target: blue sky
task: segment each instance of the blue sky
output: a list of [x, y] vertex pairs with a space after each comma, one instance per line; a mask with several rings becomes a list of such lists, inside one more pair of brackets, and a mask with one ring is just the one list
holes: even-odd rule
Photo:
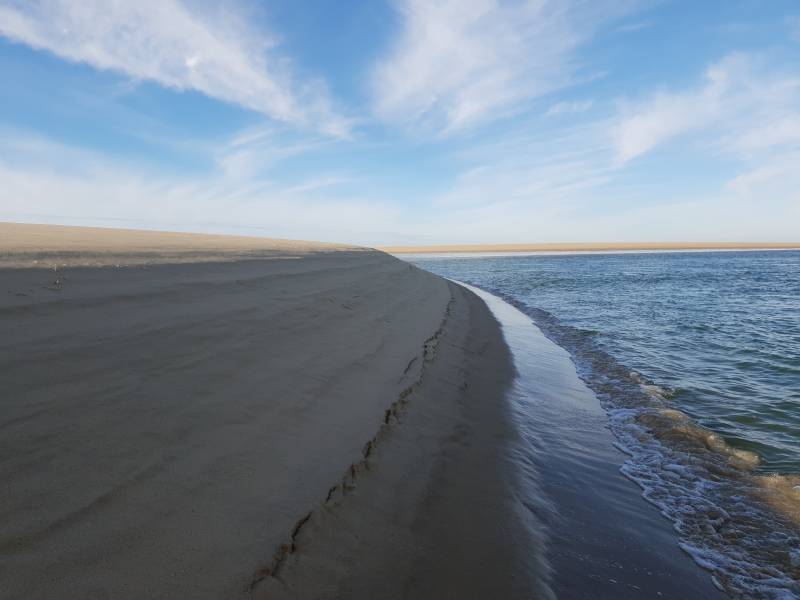
[[473, 0], [307, 1], [53, 0], [0, 0], [0, 220], [232, 233], [377, 244], [402, 243], [597, 241], [800, 241], [800, 4], [795, 0]]

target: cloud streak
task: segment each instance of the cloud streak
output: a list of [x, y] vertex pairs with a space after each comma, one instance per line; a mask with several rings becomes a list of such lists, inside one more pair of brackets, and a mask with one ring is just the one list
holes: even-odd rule
[[336, 112], [325, 86], [321, 81], [298, 82], [288, 61], [278, 53], [276, 40], [253, 28], [230, 11], [218, 10], [214, 12], [192, 9], [179, 0], [138, 0], [134, 2], [93, 0], [0, 0], [0, 35], [39, 50], [46, 50], [68, 61], [87, 64], [97, 69], [118, 72], [136, 80], [147, 80], [178, 91], [190, 90], [261, 113], [275, 120], [341, 137], [348, 136], [351, 126], [349, 120]]
[[[650, 79], [623, 75], [619, 89], [613, 67], [601, 85], [591, 85], [589, 76], [605, 66], [589, 44], [602, 27], [615, 40], [648, 36], [622, 36], [615, 20], [631, 13], [634, 5], [600, 0], [396, 0], [400, 29], [369, 74], [374, 111], [390, 128], [368, 118], [360, 121], [359, 135], [345, 141], [354, 123], [338, 114], [323, 84], [302, 81], [274, 38], [206, 1], [191, 10], [187, 0], [83, 0], [0, 0], [0, 35], [71, 61], [123, 74], [119, 88], [150, 80], [173, 90], [190, 90], [269, 116], [243, 131], [238, 120], [225, 130], [190, 126], [189, 134], [123, 105], [104, 113], [77, 93], [87, 123], [104, 118], [137, 142], [130, 148], [115, 143], [98, 152], [95, 136], [72, 135], [46, 125], [32, 133], [0, 130], [0, 219], [65, 222], [240, 233], [373, 244], [393, 242], [634, 241], [644, 239], [788, 239], [794, 237], [800, 205], [797, 169], [800, 140], [800, 75], [774, 51], [763, 58], [735, 52], [708, 66], [691, 64], [697, 75], [693, 83], [638, 90], [629, 87]], [[364, 100], [359, 89], [347, 96], [354, 112]], [[410, 141], [401, 134], [410, 131], [424, 134]], [[582, 84], [567, 94], [552, 93]]]
[[400, 32], [386, 57], [378, 63], [372, 75], [372, 86], [376, 113], [385, 120], [424, 128], [445, 134], [516, 112], [535, 99], [569, 85], [576, 69], [573, 54], [601, 25], [630, 11], [632, 2], [585, 2], [541, 0], [445, 0], [436, 3], [424, 0], [398, 0], [397, 6], [401, 22]]
[[561, 102], [554, 104], [545, 112], [545, 116], [554, 117], [569, 114], [580, 113], [585, 112], [591, 109], [593, 104], [593, 100], [587, 100], [583, 101]]
[[136, 227], [219, 233], [251, 233], [273, 237], [359, 243], [377, 243], [377, 232], [391, 231], [398, 219], [398, 209], [380, 198], [325, 193], [326, 188], [332, 188], [345, 180], [335, 175], [322, 176], [288, 185], [279, 185], [267, 179], [242, 181], [232, 180], [222, 167], [201, 176], [159, 173], [83, 149], [52, 142], [44, 138], [17, 137], [6, 130], [0, 141], [0, 185], [4, 191], [0, 212], [0, 220]]
[[718, 152], [745, 155], [776, 148], [800, 141], [800, 77], [791, 73], [770, 72], [758, 57], [734, 52], [708, 68], [701, 85], [681, 91], [660, 92], [637, 102], [626, 101], [622, 103], [619, 117], [611, 133], [619, 162], [623, 164], [643, 155], [676, 138], [700, 134], [719, 141], [711, 147]]

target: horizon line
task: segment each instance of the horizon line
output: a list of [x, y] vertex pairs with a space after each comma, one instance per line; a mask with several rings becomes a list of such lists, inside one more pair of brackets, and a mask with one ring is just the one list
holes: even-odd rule
[[800, 242], [742, 242], [734, 241], [712, 242], [560, 242], [493, 244], [452, 244], [375, 246], [376, 249], [393, 254], [415, 254], [438, 253], [446, 254], [500, 252], [504, 253], [600, 251], [673, 250], [745, 250], [800, 249]]
[[[379, 244], [374, 245], [346, 243], [347, 245], [373, 249], [393, 254], [452, 253], [474, 253], [497, 252], [517, 253], [534, 252], [636, 250], [739, 250], [800, 249], [800, 242], [749, 242], [748, 241], [693, 241], [581, 242], [577, 241], [559, 242], [491, 243], [461, 243], [389, 245]], [[207, 230], [189, 231], [185, 230], [125, 227], [10, 221], [0, 219], [0, 225], [6, 225], [36, 228], [40, 227], [61, 228], [73, 230], [109, 230], [121, 232], [139, 232], [155, 234], [172, 234], [182, 236], [214, 236], [247, 239], [269, 239], [279, 241], [316, 241], [308, 239], [276, 237], [266, 235], [212, 232]], [[345, 242], [322, 242], [334, 244], [342, 244]]]

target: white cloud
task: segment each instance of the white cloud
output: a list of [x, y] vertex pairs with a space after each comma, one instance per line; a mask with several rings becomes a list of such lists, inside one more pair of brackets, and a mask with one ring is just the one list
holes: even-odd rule
[[290, 187], [285, 190], [285, 194], [300, 194], [307, 193], [339, 186], [351, 182], [352, 179], [343, 175], [330, 175], [326, 176], [315, 177], [307, 181]]
[[[326, 194], [324, 190], [344, 181], [340, 176], [319, 174], [314, 179], [281, 186], [267, 179], [232, 180], [222, 167], [199, 176], [195, 173], [166, 175], [141, 165], [113, 160], [104, 155], [39, 138], [24, 137], [5, 130], [0, 137], [0, 188], [4, 189], [0, 208], [0, 221], [41, 222], [241, 234], [254, 234], [285, 238], [372, 244], [380, 241], [381, 233], [394, 230], [400, 210], [381, 198]], [[242, 144], [259, 137], [251, 134], [238, 140]]]
[[[776, 160], [756, 161], [713, 193], [694, 198], [690, 186], [665, 187], [658, 180], [634, 184], [614, 164], [614, 149], [605, 143], [606, 122], [590, 121], [559, 132], [523, 127], [519, 132], [464, 149], [458, 156], [464, 169], [446, 192], [431, 198], [418, 198], [410, 205], [364, 194], [350, 197], [342, 173], [317, 173], [311, 178], [278, 185], [267, 176], [235, 179], [221, 165], [203, 174], [166, 174], [89, 151], [0, 130], [0, 220], [234, 233], [369, 244], [398, 243], [695, 240], [789, 241], [796, 239], [800, 212], [800, 155], [789, 151]], [[226, 146], [265, 151], [275, 132], [249, 131], [229, 142]], [[271, 164], [274, 171], [282, 171], [281, 157]]]
[[752, 154], [760, 151], [793, 144], [800, 144], [800, 111], [792, 114], [782, 114], [768, 115], [760, 119], [757, 127], [748, 127], [732, 141], [732, 147], [744, 154]]
[[622, 103], [617, 122], [611, 132], [620, 163], [625, 163], [650, 151], [670, 140], [685, 135], [703, 133], [707, 136], [706, 143], [722, 153], [735, 152], [742, 154], [758, 150], [767, 150], [799, 140], [800, 108], [800, 78], [794, 74], [772, 73], [756, 58], [735, 52], [707, 69], [702, 85], [679, 92], [659, 92], [642, 101]]
[[376, 114], [387, 120], [424, 127], [441, 132], [449, 132], [516, 111], [527, 102], [570, 84], [576, 69], [572, 54], [602, 24], [629, 11], [632, 2], [583, 2], [546, 0], [447, 0], [432, 2], [425, 0], [398, 0], [397, 4], [401, 17], [401, 31], [386, 58], [377, 65], [372, 78]]
[[661, 92], [638, 104], [624, 104], [622, 110], [623, 116], [614, 133], [618, 156], [623, 163], [651, 150], [663, 142], [691, 130], [708, 126], [714, 122], [726, 108], [725, 96], [730, 91], [731, 79], [731, 71], [740, 66], [741, 60], [739, 56], [727, 58], [722, 64], [708, 70], [703, 87], [682, 92]]
[[212, 149], [214, 161], [228, 180], [243, 182], [249, 180], [262, 178], [267, 171], [281, 161], [318, 150], [331, 142], [326, 138], [318, 139], [310, 135], [294, 136], [282, 128], [267, 126], [259, 126], [239, 133]]
[[527, 198], [502, 201], [504, 188], [497, 189], [492, 202], [450, 208], [446, 215], [436, 215], [416, 223], [411, 230], [419, 243], [510, 243], [545, 242], [730, 241], [774, 242], [783, 241], [800, 241], [797, 224], [800, 220], [800, 182], [796, 168], [784, 168], [758, 174], [758, 181], [752, 180], [749, 186], [739, 186], [737, 190], [723, 188], [713, 195], [699, 197], [680, 194], [654, 200], [652, 186], [641, 190], [630, 189], [621, 203], [617, 188], [604, 189], [602, 181], [582, 189], [568, 190], [563, 194], [552, 194], [547, 188]]
[[96, 69], [116, 71], [138, 80], [148, 80], [176, 90], [194, 90], [214, 98], [262, 113], [273, 119], [337, 136], [348, 136], [351, 122], [334, 111], [324, 84], [319, 81], [298, 82], [287, 60], [279, 55], [275, 40], [229, 11], [191, 8], [179, 0], [106, 1], [102, 0], [0, 0], [0, 35], [35, 48], [48, 51], [66, 60], [90, 65]]
[[651, 21], [638, 21], [621, 25], [616, 28], [614, 32], [621, 33], [632, 33], [653, 27], [654, 23]]
[[628, 114], [616, 129], [615, 136], [620, 162], [626, 162], [649, 151], [669, 139], [709, 122], [705, 120], [715, 112], [717, 101], [713, 98], [696, 97], [692, 95], [659, 94], [649, 100], [645, 106], [624, 110]]
[[[672, 93], [660, 92], [638, 103], [628, 102], [620, 115], [605, 118], [579, 114], [566, 127], [552, 119], [518, 120], [513, 134], [487, 134], [488, 141], [470, 138], [470, 147], [460, 152], [464, 167], [449, 189], [433, 199], [427, 218], [413, 228], [418, 242], [479, 242], [695, 240], [796, 241], [800, 216], [800, 156], [796, 153], [800, 139], [800, 80], [791, 72], [777, 72], [751, 56], [732, 55], [710, 67], [700, 85]], [[689, 136], [697, 146], [699, 160], [708, 160], [711, 167], [701, 196], [696, 193], [696, 183], [673, 176], [666, 161], [659, 172], [648, 171], [645, 177], [631, 160], [680, 135]]]
[[545, 116], [555, 117], [556, 116], [560, 116], [565, 114], [586, 112], [586, 111], [590, 110], [593, 105], [593, 101], [589, 100], [584, 101], [560, 102], [553, 105], [545, 112]]
[[464, 168], [451, 189], [437, 198], [439, 205], [457, 210], [459, 208], [496, 205], [535, 205], [542, 209], [549, 205], [571, 200], [604, 184], [614, 172], [609, 150], [603, 143], [604, 123], [587, 122], [556, 130], [533, 127], [521, 127], [518, 133], [506, 136], [494, 143], [477, 144], [462, 154]]
[[[764, 164], [759, 164], [733, 178], [725, 184], [725, 190], [740, 198], [750, 198], [758, 202], [766, 197], [774, 199], [779, 198], [796, 203], [800, 210], [800, 171], [797, 167], [800, 163], [800, 152], [788, 152], [783, 155]], [[795, 234], [800, 238], [800, 229]], [[796, 226], [796, 222], [791, 224]]]

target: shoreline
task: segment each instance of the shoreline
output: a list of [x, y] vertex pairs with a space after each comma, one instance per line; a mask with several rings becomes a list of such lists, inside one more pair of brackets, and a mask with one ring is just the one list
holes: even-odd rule
[[539, 522], [516, 493], [514, 465], [509, 461], [508, 448], [518, 434], [510, 419], [506, 394], [512, 379], [511, 357], [496, 320], [479, 297], [459, 284], [449, 283], [454, 302], [436, 345], [425, 359], [419, 385], [407, 395], [399, 413], [381, 431], [367, 459], [347, 489], [322, 503], [293, 535], [289, 551], [278, 572], [259, 580], [253, 591], [253, 600], [335, 598], [431, 598], [457, 597], [554, 598], [547, 582], [549, 568], [544, 553], [544, 536]]
[[[680, 547], [672, 524], [642, 497], [642, 490], [622, 473], [620, 469], [626, 458], [608, 427], [608, 416], [597, 397], [580, 378], [568, 352], [545, 335], [528, 316], [508, 302], [489, 292], [462, 283], [476, 292], [487, 304], [499, 322], [514, 357], [518, 377], [508, 396], [525, 444], [517, 453], [534, 465], [534, 472], [520, 483], [544, 519], [548, 541], [548, 559], [553, 569], [550, 583], [559, 600], [580, 600], [589, 597], [635, 600], [639, 598], [728, 598], [714, 583], [711, 573], [700, 567]], [[544, 498], [536, 496], [544, 490]]]
[[[567, 353], [538, 331], [528, 318], [497, 297], [442, 278], [389, 255], [367, 249], [265, 240], [255, 250], [226, 240], [172, 239], [172, 248], [142, 253], [141, 247], [104, 247], [106, 231], [83, 231], [90, 241], [58, 268], [20, 266], [19, 256], [41, 260], [27, 249], [0, 245], [0, 330], [0, 370], [9, 399], [0, 426], [7, 453], [0, 461], [0, 475], [13, 484], [1, 503], [0, 547], [5, 556], [0, 573], [10, 599], [102, 594], [119, 598], [360, 598], [521, 597], [578, 599], [602, 591], [603, 597], [635, 598], [646, 592], [666, 597], [722, 597], [706, 574], [679, 550], [670, 526], [619, 471], [620, 460], [596, 397], [579, 379]], [[55, 247], [59, 231], [43, 228]]]

